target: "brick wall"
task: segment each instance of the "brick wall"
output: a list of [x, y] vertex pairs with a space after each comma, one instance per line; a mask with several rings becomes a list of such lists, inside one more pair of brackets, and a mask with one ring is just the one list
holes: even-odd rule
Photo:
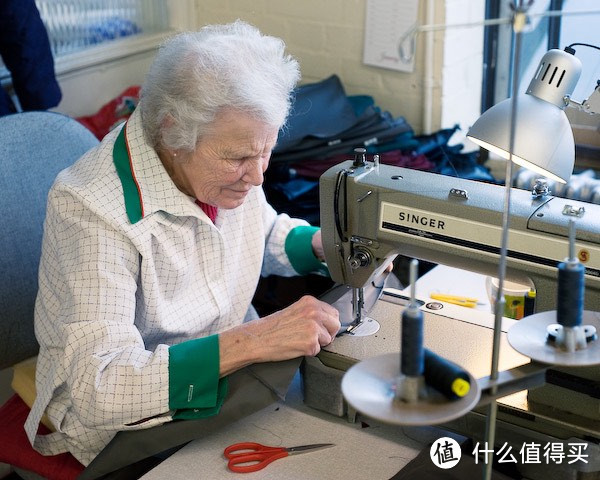
[[[287, 44], [289, 52], [297, 58], [301, 65], [304, 83], [316, 81], [335, 73], [340, 77], [349, 94], [368, 94], [373, 96], [378, 104], [396, 116], [404, 116], [418, 133], [422, 131], [423, 113], [424, 77], [423, 79], [425, 38], [422, 34], [417, 37], [417, 52], [414, 72], [406, 73], [368, 66], [362, 64], [366, 0], [196, 0], [195, 7], [198, 25], [229, 22], [239, 18], [255, 25], [265, 33], [281, 37]], [[444, 32], [435, 32], [434, 37], [434, 78], [431, 90], [433, 110], [432, 126], [434, 130], [441, 127], [442, 68]], [[435, 10], [434, 23], [444, 23], [444, 5], [447, 0], [434, 0]], [[425, 2], [421, 1], [419, 7], [419, 23], [425, 23]]]

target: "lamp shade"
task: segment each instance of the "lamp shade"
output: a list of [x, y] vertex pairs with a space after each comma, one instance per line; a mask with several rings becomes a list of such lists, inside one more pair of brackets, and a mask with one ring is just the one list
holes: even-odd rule
[[[573, 170], [575, 157], [575, 148], [572, 130], [564, 110], [569, 102], [569, 98], [581, 74], [581, 63], [573, 54], [574, 50], [563, 51], [553, 48], [543, 56], [526, 93], [518, 96], [516, 100], [515, 135], [512, 151], [512, 161], [517, 164], [558, 182], [565, 183], [569, 180]], [[478, 145], [507, 159], [511, 158], [510, 153], [510, 143], [512, 100], [506, 99], [484, 112], [468, 131], [467, 137]]]
[[[517, 101], [517, 110], [512, 162], [534, 171], [548, 178], [564, 183], [568, 181], [573, 171], [575, 155], [574, 139], [571, 127], [564, 111], [555, 105], [528, 94], [522, 94]], [[467, 135], [470, 140], [484, 148], [506, 159], [510, 158], [509, 154], [511, 106], [511, 99], [507, 99], [490, 108], [473, 124]]]

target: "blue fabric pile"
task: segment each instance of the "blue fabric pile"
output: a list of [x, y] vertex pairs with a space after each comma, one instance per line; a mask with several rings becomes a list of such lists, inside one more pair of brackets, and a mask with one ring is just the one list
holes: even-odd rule
[[462, 145], [447, 146], [449, 139], [458, 128], [445, 129], [428, 136], [416, 136], [411, 125], [402, 117], [395, 117], [375, 104], [374, 97], [366, 95], [347, 96], [339, 77], [333, 75], [319, 82], [303, 85], [296, 89], [288, 122], [280, 131], [277, 144], [272, 156], [271, 165], [267, 171], [264, 187], [268, 200], [277, 210], [306, 220], [315, 225], [319, 223], [318, 177], [333, 165], [352, 158], [353, 150], [358, 147], [366, 148], [368, 155], [379, 154], [381, 163], [435, 172], [458, 177], [494, 182], [495, 180], [486, 168], [478, 164], [477, 153], [461, 154]]

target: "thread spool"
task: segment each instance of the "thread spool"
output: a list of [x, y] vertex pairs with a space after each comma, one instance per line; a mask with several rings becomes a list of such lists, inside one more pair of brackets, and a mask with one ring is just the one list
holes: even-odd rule
[[424, 353], [424, 371], [425, 383], [438, 391], [450, 399], [462, 398], [468, 394], [470, 390], [470, 381], [468, 373], [458, 366], [429, 350], [425, 348]]
[[593, 187], [590, 193], [590, 197], [589, 202], [592, 203], [596, 204], [600, 204], [600, 185]]
[[424, 369], [423, 327], [423, 313], [417, 308], [412, 308], [410, 306], [404, 310], [402, 317], [401, 361], [401, 374], [412, 377], [422, 376]]
[[532, 287], [525, 297], [524, 302], [524, 317], [527, 316], [534, 314], [535, 310], [535, 308], [536, 292]]
[[558, 265], [558, 283], [557, 306], [557, 322], [564, 327], [576, 327], [582, 325], [585, 288], [584, 282], [585, 268], [579, 261], [575, 255], [575, 250], [576, 230], [574, 220], [569, 220], [569, 254], [567, 259]]
[[411, 301], [409, 305], [404, 311], [402, 315], [401, 342], [401, 373], [408, 377], [418, 377], [423, 375], [424, 367], [423, 326], [423, 314], [419, 309], [416, 300], [415, 286], [417, 278], [418, 261], [413, 259], [410, 264], [411, 297]]
[[585, 267], [580, 262], [561, 262], [558, 267], [558, 284], [557, 307], [557, 322], [564, 327], [574, 327], [582, 325], [583, 317], [585, 287], [584, 282]]
[[594, 192], [600, 185], [600, 179], [592, 178], [587, 178], [583, 183], [580, 193], [580, 200], [588, 202], [591, 202]]

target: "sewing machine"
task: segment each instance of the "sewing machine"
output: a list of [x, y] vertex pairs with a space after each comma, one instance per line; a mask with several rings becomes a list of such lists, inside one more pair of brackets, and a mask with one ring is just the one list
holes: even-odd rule
[[[322, 235], [327, 262], [333, 281], [360, 289], [386, 266], [394, 255], [398, 254], [497, 276], [500, 248], [504, 187], [424, 172], [370, 163], [360, 159], [341, 164], [328, 170], [320, 179], [320, 200]], [[507, 278], [523, 284], [531, 283], [536, 289], [536, 312], [556, 309], [557, 264], [568, 255], [568, 226], [570, 218], [576, 221], [578, 258], [586, 267], [586, 288], [585, 309], [600, 311], [600, 206], [546, 195], [533, 197], [531, 192], [513, 189], [512, 193], [507, 261]]]
[[[340, 284], [340, 290], [329, 299], [337, 304], [350, 302], [352, 306], [341, 320], [346, 324], [367, 315], [381, 324], [381, 329], [373, 335], [361, 336], [343, 335], [322, 351], [318, 358], [307, 362], [304, 374], [306, 403], [339, 416], [356, 414], [332, 393], [346, 369], [368, 357], [399, 350], [400, 313], [408, 301], [395, 294], [384, 294], [373, 310], [363, 309], [363, 292], [378, 278], [397, 254], [497, 277], [501, 240], [505, 187], [369, 162], [362, 151], [355, 158], [329, 169], [320, 179], [320, 200], [322, 236], [327, 263], [333, 280]], [[600, 311], [600, 206], [546, 195], [533, 196], [529, 191], [512, 189], [506, 275], [509, 280], [530, 285], [536, 289], [536, 313], [556, 309], [557, 266], [569, 253], [569, 219], [576, 222], [576, 255], [585, 266], [585, 311]], [[522, 390], [502, 400], [498, 420], [513, 437], [544, 436], [555, 439], [578, 438], [594, 439], [595, 448], [600, 437], [600, 411], [597, 398], [578, 398], [586, 395], [575, 393], [562, 401], [568, 410], [557, 414], [554, 395], [547, 396], [543, 387], [527, 392], [529, 386], [525, 383]], [[425, 315], [425, 344], [473, 373], [476, 378], [484, 377], [490, 366], [493, 314], [482, 312], [476, 316], [468, 309], [445, 305], [425, 300], [421, 302]], [[500, 370], [537, 368], [503, 342]], [[483, 415], [476, 410], [459, 421], [447, 423], [454, 429], [471, 433], [483, 430]], [[578, 369], [584, 382], [598, 380], [597, 367]], [[536, 386], [546, 383], [546, 366], [539, 366]], [[532, 401], [531, 392], [542, 392], [537, 401]], [[586, 409], [585, 417], [579, 417], [580, 409]], [[504, 324], [502, 342], [509, 323]], [[553, 402], [544, 405], [546, 396]]]

